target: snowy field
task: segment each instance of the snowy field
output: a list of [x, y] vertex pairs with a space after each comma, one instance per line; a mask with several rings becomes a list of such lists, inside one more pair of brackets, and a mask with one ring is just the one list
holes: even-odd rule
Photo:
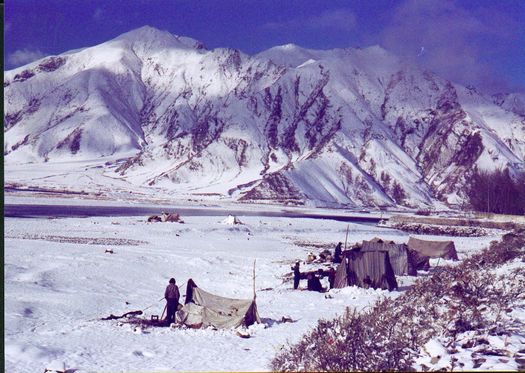
[[[199, 217], [195, 216], [183, 217], [185, 223], [145, 223], [145, 216], [121, 218], [103, 217], [89, 218], [39, 219], [5, 218], [5, 362], [7, 372], [42, 372], [45, 368], [60, 363], [79, 372], [178, 371], [269, 371], [269, 362], [284, 343], [296, 341], [322, 318], [331, 318], [349, 307], [361, 309], [382, 296], [395, 296], [401, 293], [351, 287], [329, 291], [329, 299], [325, 294], [292, 290], [292, 282], [282, 277], [291, 272], [290, 267], [296, 259], [304, 260], [309, 251], [320, 252], [306, 243], [334, 245], [345, 238], [347, 223], [328, 220], [282, 218], [239, 217], [246, 224], [234, 226], [220, 223], [226, 216]], [[241, 338], [233, 331], [156, 328], [137, 330], [129, 324], [122, 325], [115, 321], [97, 321], [102, 317], [146, 308], [145, 317], [162, 313], [165, 304], [160, 300], [170, 277], [175, 277], [183, 295], [186, 281], [191, 278], [203, 289], [222, 296], [236, 298], [251, 298], [253, 294], [252, 271], [255, 258], [258, 311], [263, 323], [249, 328], [250, 339]], [[409, 236], [403, 232], [367, 225], [349, 224], [349, 244], [377, 236], [405, 243]], [[460, 259], [472, 251], [480, 250], [498, 236], [474, 238], [454, 238]], [[413, 280], [399, 277], [400, 292]], [[293, 319], [292, 323], [280, 321], [284, 316]], [[443, 240], [448, 237], [425, 236]], [[110, 247], [115, 254], [104, 253]]]

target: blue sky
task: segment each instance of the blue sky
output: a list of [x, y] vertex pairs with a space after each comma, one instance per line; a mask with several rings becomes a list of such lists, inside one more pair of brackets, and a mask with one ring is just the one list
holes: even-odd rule
[[101, 43], [129, 30], [148, 25], [179, 35], [190, 36], [203, 42], [208, 48], [233, 47], [252, 54], [276, 45], [294, 43], [307, 48], [327, 49], [339, 47], [362, 47], [378, 44], [406, 59], [463, 84], [472, 84], [491, 91], [514, 90], [525, 91], [525, 0], [461, 0], [355, 0], [351, 1], [325, 0], [246, 0], [242, 1], [224, 0], [211, 1], [187, 0], [45, 0], [6, 0], [4, 28], [4, 63], [7, 70], [44, 56]]

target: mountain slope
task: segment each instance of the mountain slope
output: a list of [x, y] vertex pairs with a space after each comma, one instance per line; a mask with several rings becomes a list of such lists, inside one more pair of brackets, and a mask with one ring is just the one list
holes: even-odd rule
[[439, 202], [461, 203], [465, 184], [473, 167], [510, 167], [514, 170], [522, 169], [525, 152], [525, 120], [511, 97], [489, 97], [410, 66], [376, 46], [364, 49], [310, 50], [291, 45], [276, 47], [254, 56], [248, 56], [234, 49], [207, 50], [197, 41], [144, 26], [98, 46], [43, 59], [5, 73], [4, 155], [6, 164], [79, 162], [100, 159], [99, 185], [117, 179], [150, 190], [162, 190], [170, 194], [212, 194], [244, 201], [274, 201], [299, 204], [377, 206], [387, 205], [428, 206]]

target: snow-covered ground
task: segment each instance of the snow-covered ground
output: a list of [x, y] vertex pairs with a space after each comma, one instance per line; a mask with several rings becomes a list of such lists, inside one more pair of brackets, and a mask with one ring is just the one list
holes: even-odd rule
[[[183, 216], [185, 223], [145, 223], [145, 217], [110, 217], [47, 219], [5, 218], [5, 363], [7, 372], [39, 372], [56, 363], [81, 371], [269, 371], [269, 361], [286, 341], [295, 342], [321, 318], [330, 318], [350, 307], [363, 308], [382, 296], [395, 296], [401, 293], [351, 287], [329, 291], [330, 297], [314, 292], [292, 290], [292, 283], [282, 279], [296, 259], [304, 260], [309, 251], [320, 252], [304, 243], [334, 244], [345, 239], [347, 223], [328, 220], [288, 218], [240, 217], [244, 225], [224, 225], [225, 216]], [[249, 328], [250, 339], [241, 338], [231, 331], [155, 328], [138, 331], [128, 324], [121, 325], [116, 321], [98, 321], [102, 317], [146, 308], [144, 317], [162, 313], [164, 302], [159, 300], [170, 277], [175, 277], [184, 295], [186, 279], [191, 278], [203, 289], [223, 296], [235, 298], [252, 298], [252, 271], [256, 260], [256, 282], [258, 310], [263, 323]], [[368, 225], [349, 224], [349, 243], [379, 236], [401, 242], [409, 240], [407, 233]], [[474, 238], [454, 238], [460, 258], [472, 251], [480, 250], [497, 236]], [[399, 278], [401, 292], [412, 279]], [[292, 323], [280, 321], [284, 316], [294, 319]], [[107, 248], [113, 248], [114, 254], [104, 253]], [[448, 237], [431, 237], [444, 240]]]

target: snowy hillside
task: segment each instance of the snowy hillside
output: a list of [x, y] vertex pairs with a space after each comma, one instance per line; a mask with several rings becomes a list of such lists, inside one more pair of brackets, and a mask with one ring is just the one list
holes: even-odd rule
[[519, 95], [488, 96], [405, 64], [379, 46], [362, 49], [309, 50], [291, 44], [272, 48], [252, 57], [233, 49], [208, 50], [196, 40], [177, 36], [144, 26], [97, 46], [45, 58], [5, 73], [4, 151], [7, 182], [36, 187], [56, 187], [97, 192], [105, 188], [178, 196], [203, 195], [232, 200], [321, 205], [422, 207], [443, 203], [462, 203], [464, 186], [474, 166], [490, 169], [500, 167], [523, 168], [525, 153], [525, 125], [523, 97]]

